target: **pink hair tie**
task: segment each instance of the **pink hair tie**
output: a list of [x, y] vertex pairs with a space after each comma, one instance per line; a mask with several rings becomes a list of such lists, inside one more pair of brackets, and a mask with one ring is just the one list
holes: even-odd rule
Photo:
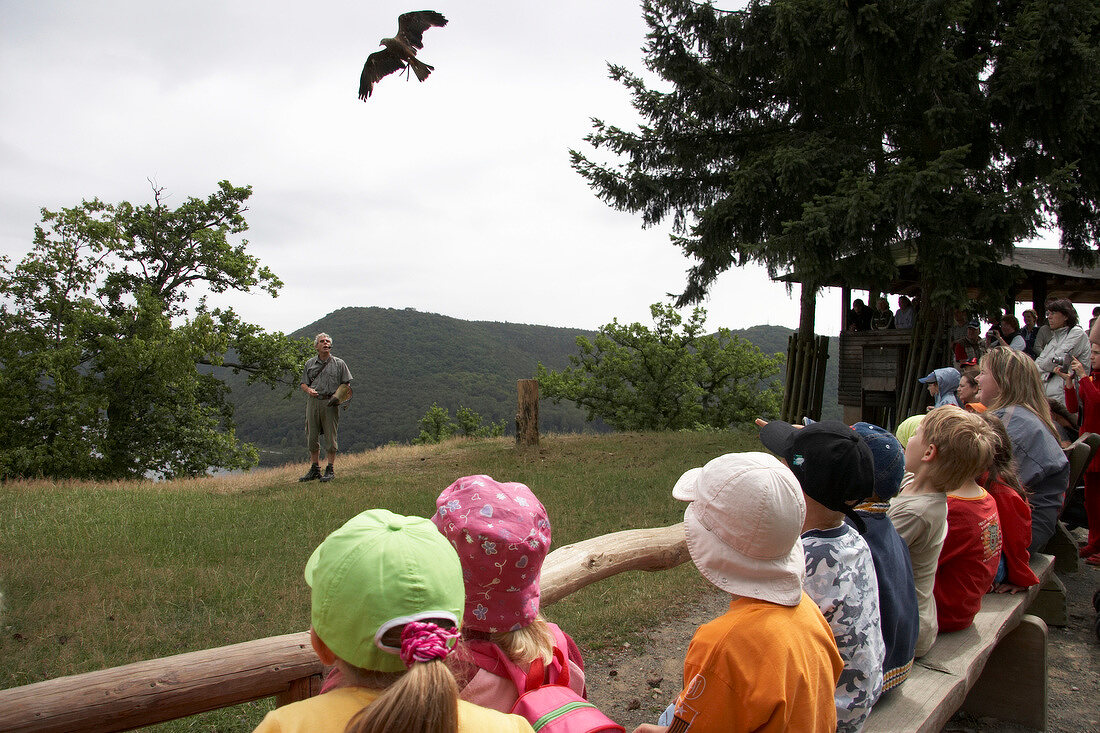
[[449, 642], [460, 637], [460, 632], [456, 629], [445, 629], [433, 623], [412, 621], [406, 624], [401, 635], [401, 646], [400, 657], [407, 667], [411, 667], [413, 663], [445, 658], [450, 651]]

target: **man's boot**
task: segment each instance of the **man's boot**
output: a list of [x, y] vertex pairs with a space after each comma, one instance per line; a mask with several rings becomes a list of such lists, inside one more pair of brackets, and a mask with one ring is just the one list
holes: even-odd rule
[[330, 481], [334, 479], [334, 470], [332, 464], [328, 464], [325, 470], [324, 475], [320, 477], [320, 482], [326, 482]]
[[299, 478], [299, 482], [306, 482], [314, 480], [321, 479], [322, 477], [318, 463], [313, 463], [307, 473], [303, 476]]

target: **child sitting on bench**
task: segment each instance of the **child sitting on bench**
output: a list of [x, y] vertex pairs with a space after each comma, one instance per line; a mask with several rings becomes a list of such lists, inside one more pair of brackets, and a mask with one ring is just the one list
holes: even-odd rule
[[899, 685], [907, 678], [912, 667], [919, 628], [919, 618], [912, 566], [907, 547], [887, 516], [888, 504], [898, 493], [904, 472], [904, 449], [897, 438], [881, 427], [865, 422], [859, 422], [851, 426], [872, 451], [875, 473], [874, 494], [854, 508], [865, 524], [864, 538], [870, 549], [878, 584], [881, 625], [885, 649], [883, 673], [883, 693]]
[[906, 543], [910, 556], [918, 606], [919, 630], [915, 653], [916, 659], [924, 656], [934, 643], [938, 633], [936, 606], [933, 592], [938, 559], [947, 531], [947, 516], [946, 485], [936, 481], [927, 471], [918, 447], [924, 444], [923, 426], [926, 420], [938, 411], [934, 410], [926, 415], [915, 415], [899, 425], [897, 435], [905, 450], [905, 474], [899, 494], [891, 502], [887, 514], [899, 535]]
[[976, 477], [988, 470], [993, 460], [993, 435], [988, 423], [981, 416], [956, 408], [943, 407], [935, 410], [922, 423], [922, 428], [910, 443], [921, 454], [920, 463], [933, 481], [947, 488], [947, 534], [939, 556], [934, 587], [939, 632], [962, 630], [970, 626], [981, 607], [982, 597], [991, 590], [1001, 557], [1001, 531], [996, 500], [976, 481]]
[[508, 715], [459, 700], [455, 679], [444, 662], [457, 638], [464, 605], [464, 592], [458, 555], [429, 520], [376, 509], [360, 513], [326, 538], [306, 563], [305, 578], [311, 589], [311, 643], [322, 663], [340, 667], [342, 684], [331, 692], [284, 706], [269, 713], [255, 730], [259, 733], [403, 733], [414, 729], [439, 733], [533, 733], [530, 724], [520, 716]]
[[466, 594], [462, 647], [449, 661], [461, 687], [460, 698], [502, 712], [510, 712], [519, 695], [501, 657], [505, 656], [526, 673], [532, 662], [539, 657], [557, 678], [561, 668], [553, 653], [557, 645], [568, 663], [569, 687], [584, 698], [585, 682], [581, 653], [572, 639], [553, 624], [545, 621], [539, 611], [541, 569], [551, 543], [551, 527], [544, 507], [525, 484], [512, 482], [498, 482], [487, 475], [461, 477], [439, 495], [432, 521], [460, 555]]
[[796, 477], [774, 457], [763, 453], [726, 454], [686, 473], [675, 483], [674, 496], [691, 502], [684, 515], [688, 553], [703, 576], [731, 596], [728, 612], [696, 630], [684, 662], [684, 688], [676, 698], [671, 726], [643, 724], [634, 733], [738, 733], [750, 731], [799, 731], [803, 733], [833, 733], [837, 726], [833, 694], [843, 666], [830, 628], [814, 602], [802, 590], [806, 562], [799, 538], [806, 510]]
[[[876, 573], [869, 547], [861, 534], [866, 529], [862, 518], [852, 509], [855, 503], [871, 496], [874, 491], [874, 464], [871, 449], [852, 428], [838, 421], [822, 421], [800, 428], [778, 420], [761, 425], [760, 441], [781, 458], [798, 479], [808, 510], [801, 537], [806, 557], [805, 593], [817, 604], [831, 629], [845, 667], [834, 692], [839, 733], [858, 733], [882, 691], [885, 654]], [[845, 523], [847, 516], [855, 526]]]
[[996, 502], [1002, 538], [1001, 560], [994, 581], [994, 592], [1016, 593], [1038, 583], [1038, 579], [1030, 567], [1031, 511], [1014, 465], [1011, 440], [1001, 420], [990, 414], [981, 415], [990, 426], [994, 440], [993, 463], [990, 469], [979, 478], [979, 482], [993, 497]]

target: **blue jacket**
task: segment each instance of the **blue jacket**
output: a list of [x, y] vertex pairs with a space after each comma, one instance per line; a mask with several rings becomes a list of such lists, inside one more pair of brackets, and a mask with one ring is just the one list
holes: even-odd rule
[[919, 628], [918, 609], [912, 566], [908, 549], [886, 514], [887, 502], [866, 502], [856, 507], [855, 512], [864, 519], [866, 529], [863, 536], [869, 546], [878, 584], [881, 627], [886, 653], [884, 663], [883, 693], [907, 679], [913, 663]]

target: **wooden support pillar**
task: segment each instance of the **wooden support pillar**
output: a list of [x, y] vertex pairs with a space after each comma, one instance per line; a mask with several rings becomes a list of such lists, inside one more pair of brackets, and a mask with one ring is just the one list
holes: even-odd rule
[[518, 380], [518, 404], [516, 418], [516, 441], [518, 446], [537, 446], [539, 441], [538, 412], [539, 396], [537, 380], [533, 379]]
[[1049, 626], [1064, 627], [1068, 625], [1068, 607], [1067, 592], [1063, 582], [1052, 572], [1048, 579], [1042, 584], [1038, 593], [1028, 609], [1028, 613], [1039, 617]]
[[1046, 731], [1047, 715], [1047, 626], [1041, 619], [1031, 615], [1024, 615], [1019, 625], [996, 646], [986, 663], [983, 672], [965, 699], [962, 709], [972, 714], [1020, 723], [1030, 728]]
[[1032, 277], [1032, 306], [1038, 316], [1040, 324], [1045, 324], [1045, 307], [1048, 291], [1046, 278], [1040, 273], [1035, 273]]

